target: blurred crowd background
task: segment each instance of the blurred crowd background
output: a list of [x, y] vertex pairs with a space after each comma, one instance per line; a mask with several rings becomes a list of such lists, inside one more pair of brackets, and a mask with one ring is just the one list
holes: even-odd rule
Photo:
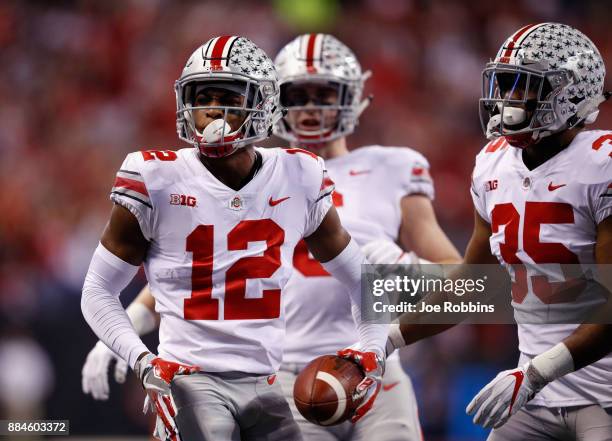
[[[297, 34], [317, 31], [333, 33], [355, 51], [363, 67], [374, 72], [365, 89], [376, 97], [349, 142], [351, 148], [369, 144], [410, 146], [424, 153], [430, 161], [437, 191], [435, 205], [443, 228], [463, 253], [472, 228], [472, 211], [468, 188], [474, 156], [484, 144], [477, 113], [482, 69], [508, 35], [529, 22], [559, 21], [581, 29], [595, 42], [608, 65], [612, 67], [612, 35], [609, 22], [609, 3], [600, 1], [516, 0], [511, 2], [398, 0], [202, 1], [139, 0], [111, 1], [36, 1], [6, 0], [0, 3], [0, 402], [0, 419], [17, 416], [68, 419], [74, 435], [147, 435], [152, 421], [141, 414], [143, 392], [132, 377], [125, 387], [112, 386], [110, 402], [97, 402], [81, 393], [80, 370], [86, 355], [96, 340], [80, 313], [80, 291], [86, 269], [112, 205], [107, 196], [117, 169], [128, 152], [145, 148], [181, 148], [175, 129], [174, 83], [191, 51], [212, 36], [226, 34], [247, 35], [272, 57]], [[406, 370], [412, 374], [420, 404], [420, 415], [426, 440], [478, 440], [487, 437], [463, 414], [470, 397], [498, 371], [515, 365], [517, 359], [515, 330], [512, 326], [460, 327], [402, 353]], [[612, 106], [604, 104], [596, 127], [612, 128]], [[127, 304], [145, 281], [140, 276], [121, 299]], [[146, 341], [155, 348], [154, 335]]]

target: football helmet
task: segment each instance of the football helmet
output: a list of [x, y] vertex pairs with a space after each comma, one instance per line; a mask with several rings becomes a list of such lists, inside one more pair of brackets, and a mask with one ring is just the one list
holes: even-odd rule
[[500, 48], [494, 60], [488, 63], [483, 71], [482, 92], [479, 108], [481, 124], [487, 138], [493, 139], [504, 135], [513, 146], [522, 147], [537, 143], [541, 138], [576, 126], [581, 123], [589, 124], [594, 122], [598, 114], [598, 106], [610, 95], [603, 92], [605, 72], [604, 62], [598, 50], [591, 40], [579, 31], [567, 25], [555, 23], [542, 23], [524, 26], [509, 37]]
[[[319, 33], [300, 35], [282, 48], [275, 60], [281, 93], [281, 105], [288, 113], [274, 125], [274, 134], [295, 144], [318, 144], [336, 139], [351, 134], [358, 123], [359, 116], [370, 102], [371, 98], [362, 99], [364, 84], [371, 72], [362, 72], [360, 64], [352, 51], [332, 35]], [[327, 102], [323, 99], [312, 98], [305, 94], [297, 98], [289, 98], [289, 89], [315, 84], [321, 87], [334, 89], [335, 102]], [[304, 110], [318, 113], [318, 124], [306, 130], [298, 126], [288, 112]], [[326, 123], [325, 112], [334, 111], [334, 118]]]
[[[175, 82], [177, 127], [179, 138], [195, 146], [203, 155], [211, 157], [220, 157], [229, 155], [238, 149], [270, 136], [273, 123], [281, 117], [277, 74], [271, 59], [257, 46], [247, 38], [238, 36], [220, 36], [209, 40], [193, 52], [186, 64], [179, 79]], [[241, 101], [225, 102], [221, 99], [216, 105], [196, 105], [197, 94], [213, 89], [220, 90], [242, 97]], [[215, 119], [201, 131], [196, 126], [194, 114], [197, 110], [215, 112]], [[240, 127], [231, 127], [232, 122]]]

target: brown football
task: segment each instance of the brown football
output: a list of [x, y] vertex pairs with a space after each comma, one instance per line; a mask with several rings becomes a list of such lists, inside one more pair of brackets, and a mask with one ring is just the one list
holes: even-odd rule
[[347, 420], [353, 413], [359, 402], [353, 402], [352, 396], [356, 386], [363, 380], [364, 375], [360, 367], [354, 362], [332, 355], [323, 355], [310, 362], [299, 374], [294, 385], [294, 400], [298, 410], [307, 420], [313, 423], [324, 426], [339, 424]]

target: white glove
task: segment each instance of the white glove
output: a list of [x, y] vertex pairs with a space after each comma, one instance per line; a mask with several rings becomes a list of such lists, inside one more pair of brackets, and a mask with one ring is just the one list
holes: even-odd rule
[[531, 362], [518, 368], [501, 372], [475, 396], [466, 409], [468, 415], [474, 414], [473, 422], [486, 428], [497, 428], [503, 425], [510, 417], [516, 413], [548, 383], [536, 369]]
[[419, 257], [413, 252], [406, 252], [400, 248], [397, 244], [388, 240], [375, 240], [365, 245], [362, 250], [370, 264], [414, 264], [419, 263]]
[[175, 420], [176, 408], [170, 390], [170, 385], [175, 376], [180, 375], [190, 375], [196, 373], [200, 370], [198, 366], [192, 366], [164, 360], [149, 353], [140, 358], [136, 363], [134, 367], [134, 372], [140, 380], [147, 395], [145, 399], [143, 410], [145, 414], [149, 409], [157, 414], [156, 428], [154, 434], [159, 438], [163, 440], [171, 440], [176, 441], [181, 439], [178, 430]]
[[91, 394], [94, 399], [99, 400], [107, 400], [109, 397], [109, 390], [108, 373], [111, 362], [116, 361], [114, 374], [115, 380], [119, 383], [124, 383], [126, 378], [128, 367], [127, 363], [112, 351], [102, 342], [98, 341], [97, 343], [87, 356], [82, 369], [82, 389], [85, 394]]

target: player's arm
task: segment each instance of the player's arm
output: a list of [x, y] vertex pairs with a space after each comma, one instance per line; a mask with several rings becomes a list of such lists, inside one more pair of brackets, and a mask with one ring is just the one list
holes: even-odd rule
[[[608, 354], [612, 351], [612, 325], [602, 324], [582, 324], [562, 342], [567, 348], [572, 358], [574, 371], [595, 362]], [[604, 265], [612, 265], [612, 215], [597, 225], [597, 239], [595, 249], [596, 262], [602, 270]], [[597, 322], [610, 322], [610, 316], [604, 318], [604, 314], [610, 314], [612, 300], [609, 293], [612, 288], [612, 275], [610, 271], [600, 270], [599, 275], [602, 284], [609, 292], [607, 307], [601, 308], [592, 321]]]
[[[368, 351], [373, 351], [382, 356], [384, 352], [385, 343], [387, 336], [386, 326], [362, 321], [361, 312], [361, 264], [367, 262], [364, 254], [356, 243], [342, 226], [336, 210], [332, 203], [331, 195], [334, 189], [334, 183], [328, 176], [322, 159], [308, 152], [303, 155], [295, 155], [301, 165], [301, 172], [307, 185], [305, 189], [308, 195], [308, 214], [304, 231], [304, 240], [312, 254], [332, 276], [336, 278], [347, 288], [352, 306], [352, 310], [359, 332], [361, 348]], [[314, 163], [311, 158], [315, 159]]]
[[192, 374], [200, 369], [196, 366], [189, 366], [164, 360], [152, 354], [140, 339], [121, 304], [118, 296], [133, 278], [147, 253], [148, 243], [142, 232], [139, 222], [132, 212], [121, 205], [114, 204], [110, 219], [103, 233], [100, 243], [93, 256], [84, 284], [81, 305], [84, 317], [94, 332], [105, 344], [130, 365], [141, 382], [146, 393], [145, 410], [148, 406], [155, 411], [169, 434], [176, 434], [176, 425], [174, 420], [175, 410], [170, 399], [170, 383], [174, 376]]
[[[82, 389], [85, 394], [91, 394], [95, 400], [107, 400], [109, 396], [109, 389], [108, 374], [111, 363], [115, 361], [114, 375], [115, 381], [120, 384], [125, 382], [128, 368], [126, 361], [119, 357], [105, 345], [102, 341], [98, 341], [94, 347], [88, 354], [82, 369]], [[150, 291], [149, 285], [146, 285], [139, 294], [126, 309], [126, 313], [137, 334], [141, 336], [147, 334], [157, 328], [159, 324], [159, 314], [154, 313], [155, 301]]]
[[[593, 363], [612, 352], [612, 324], [592, 324], [598, 322], [607, 323], [610, 319], [603, 314], [610, 314], [612, 278], [608, 271], [599, 271], [601, 281], [608, 292], [608, 300], [606, 307], [600, 308], [590, 323], [581, 324], [566, 338], [552, 348], [538, 355], [525, 365], [518, 368], [502, 372], [497, 377], [481, 390], [467, 407], [467, 412], [474, 415], [474, 422], [485, 427], [501, 427], [511, 415], [515, 413], [549, 383], [569, 373]], [[612, 215], [598, 224], [595, 252], [596, 262], [599, 266], [612, 264]]]
[[399, 234], [399, 242], [403, 249], [412, 251], [418, 256], [432, 262], [444, 264], [455, 264], [461, 262], [461, 256], [439, 225], [431, 201], [426, 195], [412, 194], [403, 197], [400, 204], [401, 210], [401, 224]]
[[366, 260], [360, 249], [341, 224], [336, 209], [332, 205], [314, 233], [304, 239], [311, 253], [323, 266], [326, 270], [345, 285], [349, 291], [350, 297], [361, 338], [362, 348], [383, 354], [387, 333], [384, 325], [362, 322], [360, 310], [361, 306], [361, 266]]
[[384, 368], [384, 347], [388, 332], [388, 326], [364, 321], [361, 315], [361, 265], [367, 261], [359, 247], [342, 226], [335, 208], [331, 206], [316, 230], [310, 235], [304, 239], [314, 257], [318, 260], [329, 273], [345, 285], [349, 293], [352, 306], [353, 317], [357, 323], [360, 350], [346, 349], [338, 352], [340, 356], [351, 359], [361, 365], [365, 375], [364, 380], [356, 387], [354, 399], [362, 401], [352, 418], [353, 423], [357, 421], [371, 409], [382, 384], [382, 375]]
[[155, 310], [155, 299], [152, 294], [149, 284], [146, 284], [126, 309], [129, 318], [137, 334], [140, 336], [146, 335], [159, 327], [160, 320], [160, 316]]
[[362, 248], [370, 264], [390, 264], [411, 265], [423, 263], [452, 264], [462, 263], [461, 256], [439, 225], [429, 196], [424, 194], [410, 194], [403, 197], [400, 203], [401, 211], [401, 223], [399, 231], [399, 245], [387, 239], [379, 239], [368, 243]]
[[314, 233], [304, 239], [310, 251], [317, 260], [322, 263], [329, 262], [344, 250], [351, 240], [349, 233], [342, 227], [338, 214], [332, 205]]
[[[389, 333], [389, 341], [387, 345], [387, 352], [391, 354], [395, 349], [412, 344], [425, 338], [433, 336], [452, 328], [456, 324], [424, 324], [414, 323], [420, 320], [413, 320], [420, 313], [407, 313], [399, 318], [399, 325], [392, 326]], [[463, 264], [498, 264], [497, 259], [491, 254], [489, 240], [491, 233], [490, 225], [474, 209], [474, 229], [470, 240], [467, 246]], [[461, 272], [461, 266], [457, 270]]]
[[[159, 324], [160, 320], [160, 316], [155, 311], [155, 300], [151, 292], [149, 283], [143, 287], [143, 288], [139, 293], [132, 303], [133, 304], [140, 304], [145, 307], [146, 307], [149, 312], [153, 314], [153, 318], [155, 322], [156, 328]], [[139, 335], [143, 335], [147, 332], [145, 330], [144, 334], [139, 332]], [[153, 330], [152, 328], [148, 333]]]
[[143, 235], [136, 217], [125, 207], [115, 204], [112, 209], [110, 219], [105, 228], [99, 245], [94, 253], [84, 284], [81, 305], [85, 319], [101, 341], [102, 341], [133, 368], [139, 356], [149, 352], [135, 331], [119, 299], [119, 294], [129, 283], [135, 275], [147, 252], [148, 243]]

